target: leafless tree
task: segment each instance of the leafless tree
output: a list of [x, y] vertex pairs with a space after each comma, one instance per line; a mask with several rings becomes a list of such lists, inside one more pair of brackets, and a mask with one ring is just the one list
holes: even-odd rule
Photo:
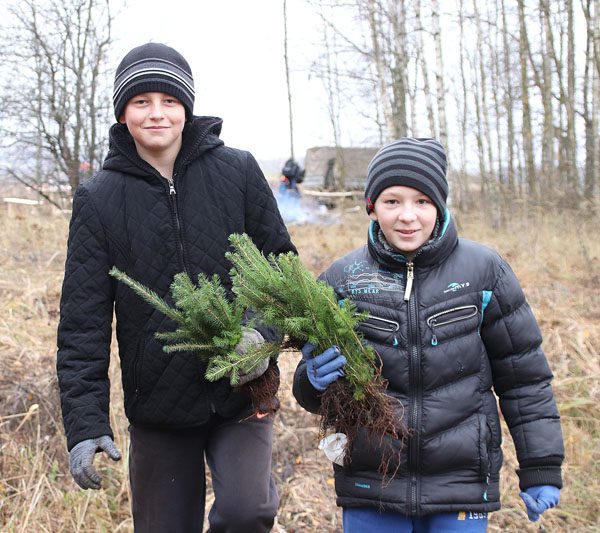
[[110, 101], [109, 82], [105, 67], [111, 41], [111, 21], [110, 0], [22, 0], [11, 2], [8, 8], [9, 16], [3, 23], [0, 47], [3, 59], [0, 78], [3, 82], [0, 92], [0, 124], [8, 169], [11, 175], [32, 187], [40, 188], [44, 184], [66, 187], [67, 192], [73, 191], [80, 182], [99, 168], [106, 145], [107, 122], [110, 118]]

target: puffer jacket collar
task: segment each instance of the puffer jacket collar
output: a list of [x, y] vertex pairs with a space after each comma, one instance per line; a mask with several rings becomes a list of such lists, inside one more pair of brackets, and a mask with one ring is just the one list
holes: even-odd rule
[[[174, 169], [175, 174], [183, 172], [189, 163], [196, 159], [203, 153], [225, 143], [219, 138], [222, 126], [222, 118], [206, 116], [196, 116], [184, 126], [182, 146], [175, 162]], [[103, 169], [114, 170], [138, 177], [160, 176], [157, 170], [139, 156], [133, 138], [124, 124], [116, 123], [110, 128], [109, 139], [109, 150], [103, 165]]]
[[[448, 210], [446, 210], [439, 237], [425, 244], [416, 254], [412, 260], [416, 267], [428, 267], [439, 264], [445, 260], [451, 253], [458, 243], [458, 237], [455, 225], [451, 216]], [[376, 261], [390, 269], [404, 268], [408, 260], [405, 254], [391, 250], [382, 243], [379, 237], [380, 227], [376, 221], [372, 221], [369, 227], [368, 238], [368, 248], [371, 255]]]

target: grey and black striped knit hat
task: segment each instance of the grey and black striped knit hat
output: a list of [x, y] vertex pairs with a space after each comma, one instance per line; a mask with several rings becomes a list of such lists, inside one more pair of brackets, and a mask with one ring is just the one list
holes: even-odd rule
[[171, 95], [180, 100], [186, 111], [186, 116], [189, 121], [193, 115], [194, 100], [195, 96], [194, 83], [190, 66], [181, 54], [169, 46], [159, 43], [148, 43], [132, 49], [122, 60], [117, 68], [114, 85], [113, 100], [115, 115], [118, 121], [129, 99], [136, 95], [145, 92], [163, 92]]
[[371, 213], [377, 198], [383, 190], [391, 186], [400, 185], [412, 187], [424, 193], [432, 200], [442, 218], [445, 211], [448, 192], [448, 184], [446, 178], [447, 161], [444, 148], [437, 140], [428, 138], [402, 138], [383, 147], [378, 151], [369, 164], [365, 189], [365, 196], [367, 213]]

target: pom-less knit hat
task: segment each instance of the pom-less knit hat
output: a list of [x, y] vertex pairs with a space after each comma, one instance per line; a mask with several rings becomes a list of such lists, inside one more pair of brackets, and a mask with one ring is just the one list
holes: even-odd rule
[[118, 121], [128, 101], [136, 95], [145, 92], [163, 92], [171, 95], [180, 100], [186, 111], [186, 116], [189, 121], [193, 115], [194, 97], [195, 97], [194, 84], [191, 69], [184, 57], [172, 48], [160, 43], [147, 43], [131, 50], [122, 60], [117, 68], [115, 77], [113, 97], [115, 115]]
[[383, 147], [378, 151], [369, 164], [365, 189], [365, 196], [367, 213], [372, 213], [377, 198], [384, 189], [396, 185], [408, 186], [416, 189], [427, 195], [434, 203], [442, 218], [445, 211], [448, 192], [448, 184], [446, 180], [446, 173], [447, 163], [445, 151], [442, 145], [436, 140], [427, 138], [402, 138]]

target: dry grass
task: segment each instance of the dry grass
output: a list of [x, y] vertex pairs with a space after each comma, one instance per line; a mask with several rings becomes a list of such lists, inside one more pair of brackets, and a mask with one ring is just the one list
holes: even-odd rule
[[[54, 368], [55, 338], [67, 227], [67, 220], [40, 210], [23, 209], [10, 215], [0, 213], [0, 531], [99, 532], [132, 531], [125, 460], [117, 464], [101, 460], [107, 488], [99, 492], [79, 491], [69, 477]], [[567, 456], [561, 506], [543, 517], [542, 530], [555, 532], [600, 531], [598, 504], [600, 497], [600, 430], [596, 411], [600, 400], [600, 363], [597, 351], [600, 344], [600, 246], [596, 234], [598, 220], [586, 220], [574, 213], [513, 214], [503, 229], [492, 229], [482, 213], [459, 216], [461, 235], [486, 243], [500, 250], [518, 274], [543, 329], [546, 352], [556, 376], [554, 386], [562, 414]], [[291, 378], [298, 354], [290, 352], [282, 355], [282, 409], [277, 416], [273, 463], [281, 495], [279, 532], [341, 531], [341, 514], [335, 506], [330, 465], [316, 449], [318, 420], [298, 407], [291, 396]], [[291, 226], [292, 235], [306, 264], [317, 274], [335, 258], [365, 241], [367, 221], [362, 209], [352, 213], [340, 213], [340, 223], [331, 226]], [[528, 523], [518, 494], [514, 453], [509, 434], [505, 432], [505, 464], [502, 487], [503, 509], [491, 516], [490, 531], [541, 531], [540, 526]], [[118, 368], [113, 361], [111, 372], [114, 391], [112, 419], [119, 448], [127, 450], [127, 429], [121, 406]]]

